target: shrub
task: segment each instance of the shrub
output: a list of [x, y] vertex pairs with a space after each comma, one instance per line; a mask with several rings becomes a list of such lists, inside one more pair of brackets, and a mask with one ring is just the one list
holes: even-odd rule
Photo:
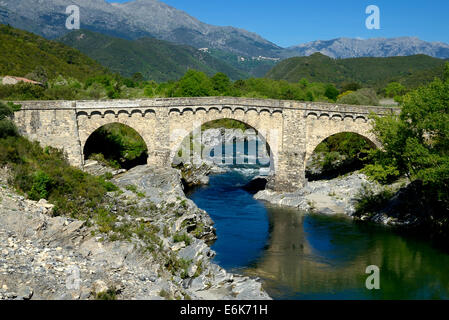
[[102, 207], [103, 197], [107, 191], [111, 191], [117, 188], [102, 178], [92, 176], [76, 168], [70, 166], [61, 151], [51, 147], [43, 149], [37, 142], [32, 142], [22, 137], [18, 136], [0, 139], [0, 164], [9, 166], [11, 173], [11, 184], [30, 198], [36, 200], [44, 198], [56, 205], [55, 214], [62, 214], [81, 219], [88, 219], [96, 214], [95, 209]]
[[372, 164], [367, 164], [362, 170], [370, 179], [378, 182], [384, 184], [388, 184], [393, 182], [400, 177], [400, 172], [395, 166], [391, 165], [386, 165], [382, 166], [381, 164], [376, 163]]
[[373, 89], [368, 88], [364, 88], [351, 93], [340, 96], [340, 97], [337, 101], [337, 102], [345, 104], [362, 105], [377, 105], [379, 104], [379, 100], [376, 93]]
[[184, 243], [188, 246], [190, 245], [192, 240], [191, 239], [186, 233], [180, 234], [178, 233], [173, 236], [173, 240], [175, 243], [182, 242], [186, 242]]
[[389, 189], [385, 189], [377, 193], [371, 189], [365, 184], [356, 196], [356, 203], [355, 207], [356, 211], [356, 215], [359, 216], [363, 214], [370, 214], [375, 213], [379, 211], [385, 207], [390, 199], [394, 196], [394, 192]]
[[7, 119], [3, 119], [1, 120], [0, 121], [0, 139], [3, 138], [5, 138], [11, 136], [16, 136], [18, 135], [18, 131], [16, 126], [15, 125], [11, 120]]
[[47, 199], [50, 193], [53, 183], [52, 179], [44, 172], [42, 171], [38, 171], [34, 176], [32, 186], [30, 191], [29, 194], [30, 199], [34, 200]]
[[110, 288], [104, 292], [97, 293], [95, 297], [97, 301], [98, 300], [117, 300], [117, 293], [115, 289], [114, 288]]
[[13, 115], [13, 111], [11, 107], [10, 106], [5, 104], [1, 102], [0, 103], [0, 120], [5, 120], [3, 119], [9, 118]]

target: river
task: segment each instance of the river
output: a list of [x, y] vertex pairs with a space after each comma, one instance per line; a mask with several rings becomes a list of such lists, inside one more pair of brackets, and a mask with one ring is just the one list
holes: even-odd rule
[[[260, 277], [263, 281], [264, 289], [275, 299], [449, 299], [449, 254], [431, 246], [428, 242], [408, 236], [404, 236], [384, 227], [370, 224], [358, 223], [345, 216], [331, 216], [314, 214], [272, 206], [254, 199], [252, 195], [241, 189], [258, 171], [240, 168], [221, 174], [211, 176], [209, 185], [194, 189], [188, 195], [199, 207], [207, 211], [215, 222], [218, 239], [211, 247], [217, 254], [214, 262], [230, 271]], [[380, 290], [368, 290], [364, 284], [367, 278], [366, 269], [370, 264], [380, 267]]]

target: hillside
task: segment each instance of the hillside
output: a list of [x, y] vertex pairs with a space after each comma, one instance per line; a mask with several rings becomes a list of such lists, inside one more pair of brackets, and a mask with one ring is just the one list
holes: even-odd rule
[[225, 62], [230, 65], [239, 70], [250, 75], [252, 77], [260, 78], [264, 76], [267, 72], [273, 68], [280, 59], [267, 59], [237, 55], [229, 52], [217, 49], [208, 49], [208, 52], [214, 57]]
[[5, 75], [24, 76], [36, 70], [37, 67], [42, 67], [46, 72], [49, 79], [54, 78], [59, 75], [76, 78], [80, 80], [107, 72], [107, 70], [97, 62], [76, 50], [65, 45], [54, 41], [50, 41], [31, 33], [0, 24], [0, 75]]
[[169, 42], [146, 37], [135, 40], [129, 40], [117, 38], [86, 30], [78, 30], [67, 35], [60, 39], [62, 43], [75, 48], [101, 63], [109, 69], [126, 77], [132, 76], [134, 73], [139, 72], [147, 79], [159, 82], [172, 80], [176, 80], [182, 77], [188, 69], [194, 69], [202, 71], [210, 75], [220, 72], [227, 74], [232, 79], [240, 79], [249, 76], [244, 72], [240, 71], [223, 61], [214, 57], [207, 53], [186, 45], [177, 45]]
[[373, 57], [341, 59], [333, 59], [324, 55], [319, 53], [306, 57], [296, 57], [284, 60], [279, 63], [265, 75], [265, 77], [276, 80], [286, 80], [290, 82], [296, 82], [304, 78], [312, 82], [324, 82], [333, 83], [340, 87], [343, 83], [353, 82], [357, 82], [364, 86], [382, 88], [392, 81], [397, 81], [409, 87], [413, 88], [432, 80], [436, 76], [441, 76], [445, 60], [435, 58], [423, 55], [416, 55], [404, 57], [372, 58]]

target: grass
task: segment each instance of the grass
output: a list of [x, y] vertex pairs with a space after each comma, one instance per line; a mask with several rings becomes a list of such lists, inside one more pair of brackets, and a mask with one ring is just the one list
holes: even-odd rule
[[95, 296], [95, 299], [98, 300], [117, 300], [117, 294], [115, 289], [113, 288], [111, 288], [104, 292], [97, 293]]
[[192, 241], [190, 237], [190, 236], [185, 233], [179, 234], [181, 233], [178, 233], [173, 236], [173, 241], [176, 243], [183, 242], [188, 246], [190, 245]]
[[44, 149], [36, 142], [32, 142], [22, 137], [16, 136], [11, 136], [0, 140], [0, 165], [9, 167], [11, 174], [9, 181], [18, 191], [26, 195], [32, 200], [46, 199], [55, 205], [54, 214], [58, 215], [62, 214], [85, 220], [92, 217], [101, 206], [104, 197], [107, 192], [119, 190], [117, 186], [101, 177], [95, 177], [69, 165], [67, 160], [61, 151], [50, 147]]
[[170, 293], [164, 289], [161, 289], [161, 291], [159, 293], [160, 296], [166, 299], [170, 299], [171, 297]]

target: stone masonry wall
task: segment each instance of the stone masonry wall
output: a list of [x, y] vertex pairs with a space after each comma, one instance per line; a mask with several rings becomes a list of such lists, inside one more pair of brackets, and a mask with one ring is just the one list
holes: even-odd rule
[[24, 101], [26, 102], [15, 102], [22, 105], [21, 111], [15, 112], [14, 118], [15, 122], [18, 127], [20, 132], [32, 140], [38, 141], [43, 147], [50, 146], [63, 150], [72, 165], [79, 166], [82, 164], [82, 153], [78, 133], [79, 133], [76, 118], [76, 114], [73, 102], [67, 101], [50, 101], [34, 102]]
[[275, 178], [270, 187], [277, 190], [290, 191], [302, 187], [305, 181], [304, 175], [306, 159], [311, 155], [318, 144], [331, 135], [342, 132], [353, 132], [364, 136], [376, 145], [380, 146], [371, 130], [372, 125], [369, 119], [370, 111], [379, 115], [397, 112], [397, 109], [363, 106], [353, 106], [319, 103], [308, 103], [292, 101], [222, 97], [208, 97], [204, 98], [175, 98], [128, 100], [82, 101], [32, 101], [14, 102], [22, 105], [22, 110], [15, 113], [15, 120], [22, 134], [33, 140], [37, 140], [44, 146], [51, 146], [63, 149], [71, 163], [76, 166], [82, 166], [84, 162], [83, 150], [87, 140], [92, 133], [103, 125], [116, 122], [124, 124], [134, 129], [140, 134], [147, 145], [149, 157], [148, 165], [169, 167], [184, 138], [193, 131], [209, 121], [227, 118], [243, 122], [254, 128], [268, 143], [273, 161], [272, 168], [275, 173]]

